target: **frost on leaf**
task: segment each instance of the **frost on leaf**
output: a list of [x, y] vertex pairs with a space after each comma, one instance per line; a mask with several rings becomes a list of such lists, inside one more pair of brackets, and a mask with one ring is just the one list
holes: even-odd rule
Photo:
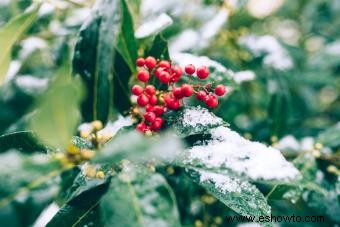
[[224, 126], [220, 126], [210, 131], [212, 138], [210, 140], [193, 147], [188, 150], [186, 164], [190, 164], [203, 166], [207, 168], [215, 169], [220, 168], [228, 169], [241, 175], [246, 176], [253, 180], [279, 180], [286, 181], [294, 179], [299, 176], [298, 170], [289, 162], [282, 155], [279, 150], [267, 146], [258, 142], [252, 142], [242, 137], [237, 133]]
[[214, 196], [227, 206], [243, 216], [270, 216], [271, 212], [271, 209], [262, 193], [253, 185], [246, 181], [233, 177], [221, 174], [213, 173], [212, 172], [198, 169], [189, 169], [189, 174], [195, 179], [197, 183], [203, 187]]
[[173, 116], [169, 115], [167, 121], [172, 122], [175, 130], [179, 135], [184, 137], [197, 134], [203, 134], [208, 130], [225, 124], [221, 118], [217, 117], [206, 109], [202, 107], [198, 106], [199, 107], [192, 107], [186, 108], [182, 111]]

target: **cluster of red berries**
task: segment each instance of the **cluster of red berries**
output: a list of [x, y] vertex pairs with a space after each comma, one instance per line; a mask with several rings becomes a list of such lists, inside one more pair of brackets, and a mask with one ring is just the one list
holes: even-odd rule
[[[164, 60], [157, 61], [154, 57], [150, 56], [146, 58], [138, 58], [135, 65], [139, 66], [137, 76], [138, 80], [144, 83], [144, 86], [136, 85], [132, 86], [132, 94], [137, 96], [137, 104], [141, 107], [145, 108], [145, 112], [143, 115], [133, 112], [133, 114], [140, 115], [143, 120], [136, 127], [137, 130], [143, 132], [160, 130], [164, 122], [162, 116], [168, 109], [173, 110], [178, 110], [183, 104], [183, 98], [196, 94], [196, 99], [203, 102], [210, 108], [215, 108], [218, 104], [218, 100], [216, 96], [223, 96], [226, 92], [225, 86], [220, 84], [214, 87], [213, 88], [212, 82], [204, 85], [198, 84], [195, 85], [186, 83], [179, 86], [175, 86], [175, 83], [179, 81], [183, 74], [183, 71], [181, 67], [177, 65], [172, 65], [171, 62]], [[196, 69], [194, 65], [190, 64], [185, 67], [184, 71], [190, 78], [196, 73], [197, 78], [204, 81], [209, 75], [209, 69], [205, 66], [201, 66]], [[168, 89], [167, 91], [162, 91], [158, 90], [152, 85], [148, 83], [153, 74], [162, 84], [166, 84]]]

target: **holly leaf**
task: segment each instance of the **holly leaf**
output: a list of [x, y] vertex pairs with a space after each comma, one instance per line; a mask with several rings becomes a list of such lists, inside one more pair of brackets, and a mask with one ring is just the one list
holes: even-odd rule
[[39, 5], [35, 5], [32, 9], [14, 18], [10, 21], [3, 27], [0, 30], [0, 45], [2, 49], [0, 53], [0, 85], [2, 84], [7, 74], [8, 69], [10, 64], [11, 56], [11, 52], [14, 45], [17, 41], [31, 26], [37, 17], [38, 15]]
[[81, 81], [71, 77], [70, 68], [66, 63], [58, 72], [54, 81], [49, 89], [37, 102], [37, 112], [32, 117], [30, 123], [30, 127], [45, 144], [55, 148], [66, 148], [75, 131], [80, 119], [78, 108], [83, 95], [83, 89]]
[[228, 124], [226, 123], [220, 118], [216, 116], [211, 112], [209, 110], [199, 106], [197, 107], [186, 107], [179, 111], [168, 111], [164, 116], [165, 121], [166, 119], [167, 124], [174, 128], [175, 132], [181, 137], [187, 137], [192, 135], [203, 134], [209, 131], [210, 129], [218, 127], [223, 125], [227, 126]]
[[[215, 197], [224, 204], [233, 210], [241, 215], [246, 216], [254, 216], [258, 218], [261, 216], [271, 216], [271, 209], [262, 193], [253, 185], [246, 181], [236, 177], [214, 173], [209, 171], [202, 170], [197, 168], [188, 168], [187, 170], [189, 174], [195, 182], [204, 188]], [[272, 226], [272, 224], [267, 222], [261, 223], [264, 226]]]
[[0, 152], [2, 152], [6, 151], [10, 149], [16, 149], [20, 151], [25, 153], [40, 152], [46, 152], [47, 148], [43, 145], [39, 143], [37, 139], [35, 134], [31, 131], [20, 131], [18, 132], [11, 133], [5, 134], [0, 136]]
[[111, 186], [107, 194], [103, 197], [100, 205], [104, 223], [108, 226], [120, 226], [133, 227], [137, 225], [142, 226], [158, 226], [158, 225], [171, 227], [180, 226], [178, 211], [173, 191], [167, 183], [163, 176], [157, 173], [153, 173], [146, 169], [140, 166], [134, 166], [130, 165], [125, 167], [121, 173], [112, 180]]

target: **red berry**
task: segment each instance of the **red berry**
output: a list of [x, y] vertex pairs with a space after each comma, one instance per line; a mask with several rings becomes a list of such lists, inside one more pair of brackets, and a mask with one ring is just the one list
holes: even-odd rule
[[162, 126], [164, 121], [163, 120], [162, 118], [157, 117], [153, 122], [151, 126], [151, 129], [156, 131], [160, 130]]
[[211, 95], [207, 97], [205, 101], [206, 105], [210, 108], [215, 108], [218, 104], [218, 98], [217, 100], [216, 96]]
[[147, 127], [146, 127], [145, 123], [141, 122], [142, 123], [137, 124], [136, 128], [139, 132], [143, 132], [142, 133], [146, 131]]
[[158, 66], [166, 69], [169, 69], [171, 66], [170, 62], [165, 60], [163, 60], [159, 62]]
[[150, 105], [147, 105], [145, 108], [146, 112], [153, 112], [154, 110], [154, 106]]
[[165, 110], [163, 106], [160, 106], [158, 105], [153, 107], [153, 111], [156, 115], [157, 116], [162, 116], [164, 114]]
[[137, 101], [138, 105], [142, 106], [146, 106], [149, 102], [149, 98], [144, 94], [142, 94], [138, 96]]
[[190, 64], [186, 66], [185, 67], [185, 71], [186, 73], [191, 75], [195, 73], [195, 69], [196, 70], [194, 65]]
[[159, 78], [161, 74], [164, 70], [164, 68], [157, 68], [154, 73], [157, 78]]
[[138, 85], [134, 85], [132, 88], [132, 94], [136, 95], [137, 96], [143, 93], [143, 88], [142, 87]]
[[215, 94], [218, 96], [223, 96], [226, 92], [226, 87], [225, 86], [220, 84], [221, 85], [217, 85], [215, 88]]
[[172, 73], [176, 75], [173, 76], [176, 77], [180, 78], [182, 76], [183, 72], [181, 68], [182, 67], [175, 65], [177, 66], [173, 66], [172, 69]]
[[154, 95], [148, 97], [149, 99], [149, 103], [154, 106], [155, 105], [157, 105], [158, 101], [157, 97]]
[[192, 86], [188, 84], [183, 84], [181, 87], [182, 92], [185, 97], [190, 97], [194, 92], [194, 90]]
[[159, 78], [160, 82], [164, 84], [168, 84], [170, 81], [171, 77], [169, 73], [164, 71], [160, 74]]
[[147, 82], [148, 81], [150, 77], [150, 73], [146, 70], [140, 70], [138, 73], [137, 77], [138, 79], [139, 80], [143, 82]]
[[197, 91], [196, 97], [198, 100], [203, 101], [204, 101], [207, 96], [207, 93], [204, 91], [199, 91], [198, 93]]
[[145, 88], [145, 92], [149, 95], [154, 95], [156, 92], [156, 90], [154, 86], [152, 85], [147, 85]]
[[145, 65], [150, 69], [152, 69], [156, 66], [157, 62], [157, 61], [154, 57], [150, 56], [146, 58], [145, 61]]
[[170, 99], [167, 104], [167, 106], [170, 108], [168, 109], [177, 110], [180, 108], [180, 104], [179, 100], [175, 99]]
[[198, 68], [197, 69], [196, 73], [198, 78], [203, 79], [207, 78], [209, 75], [209, 69], [207, 67], [203, 66], [202, 66]]
[[144, 115], [145, 122], [146, 121], [150, 123], [154, 122], [156, 118], [156, 117], [155, 113], [151, 112], [146, 112]]
[[145, 64], [145, 59], [143, 58], [138, 58], [136, 61], [136, 65], [140, 67], [143, 67]]
[[183, 98], [184, 94], [183, 95], [182, 88], [180, 87], [175, 87], [172, 92], [173, 92], [173, 95], [178, 99], [179, 99]]

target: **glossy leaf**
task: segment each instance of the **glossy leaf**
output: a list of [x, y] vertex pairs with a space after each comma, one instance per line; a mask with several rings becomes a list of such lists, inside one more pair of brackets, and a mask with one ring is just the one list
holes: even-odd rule
[[[262, 193], [253, 185], [248, 182], [235, 177], [226, 175], [218, 174], [198, 169], [193, 169], [191, 168], [187, 170], [189, 174], [194, 180], [194, 181], [204, 188], [215, 197], [220, 201], [233, 210], [238, 213], [244, 216], [254, 216], [258, 218], [260, 216], [271, 216], [271, 209]], [[260, 223], [264, 226], [272, 226], [272, 223]]]
[[14, 18], [3, 27], [0, 30], [0, 44], [1, 48], [0, 57], [0, 85], [2, 84], [5, 78], [10, 64], [11, 58], [11, 53], [13, 45], [14, 45], [27, 29], [31, 28], [30, 27], [37, 17], [38, 13], [39, 5], [35, 5], [32, 9]]
[[116, 46], [120, 32], [122, 20], [121, 2], [116, 0], [104, 0], [99, 3], [97, 8], [93, 12], [91, 16], [81, 29], [75, 49], [73, 64], [74, 71], [84, 80], [88, 91], [87, 98], [84, 103], [82, 112], [86, 121], [90, 121], [98, 119], [105, 123], [108, 119], [112, 106], [112, 89], [111, 83], [113, 75], [112, 69], [114, 62], [114, 47]]
[[80, 81], [71, 77], [70, 68], [66, 65], [57, 72], [56, 80], [52, 84], [50, 88], [46, 93], [46, 94], [39, 99], [37, 105], [38, 109], [31, 120], [31, 128], [43, 142], [52, 147], [57, 148], [66, 148], [72, 138], [80, 119], [78, 108], [83, 95], [82, 85]]
[[0, 136], [0, 152], [2, 152], [6, 151], [10, 149], [16, 149], [25, 153], [38, 152], [44, 152], [46, 151], [46, 147], [38, 143], [37, 139], [33, 132], [31, 131], [19, 131], [21, 132], [17, 132], [6, 134]]
[[141, 226], [166, 226], [173, 227], [180, 226], [179, 217], [176, 203], [173, 192], [161, 174], [149, 172], [146, 168], [138, 167], [128, 166], [116, 177], [112, 181], [110, 189], [106, 195], [102, 199], [100, 206], [103, 217], [103, 221], [106, 226], [124, 226], [128, 227]]

